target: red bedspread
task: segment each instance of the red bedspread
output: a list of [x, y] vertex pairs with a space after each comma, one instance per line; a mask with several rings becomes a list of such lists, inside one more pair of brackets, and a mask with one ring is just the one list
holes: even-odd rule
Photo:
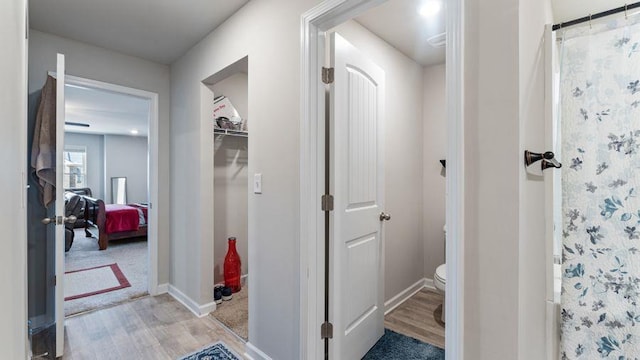
[[142, 211], [145, 222], [145, 224], [148, 220], [148, 206], [142, 204], [134, 203], [133, 204], [129, 204], [127, 205], [138, 209]]
[[106, 216], [106, 233], [110, 234], [111, 233], [126, 231], [137, 231], [140, 225], [139, 214], [136, 208], [127, 205], [105, 204]]

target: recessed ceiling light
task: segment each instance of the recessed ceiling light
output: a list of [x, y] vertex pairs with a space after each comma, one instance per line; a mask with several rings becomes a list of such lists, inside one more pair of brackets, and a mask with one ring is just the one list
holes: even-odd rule
[[134, 135], [136, 135], [140, 132], [136, 129], [132, 129], [131, 131], [130, 129], [130, 133]]
[[429, 0], [420, 8], [419, 13], [422, 16], [427, 18], [432, 17], [440, 12], [442, 8], [442, 2], [438, 0]]

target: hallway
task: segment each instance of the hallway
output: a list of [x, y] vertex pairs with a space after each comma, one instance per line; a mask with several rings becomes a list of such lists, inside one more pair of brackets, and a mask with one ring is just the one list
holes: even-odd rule
[[210, 315], [199, 319], [168, 294], [154, 297], [146, 297], [106, 309], [68, 318], [65, 327], [65, 360], [106, 359], [175, 359], [218, 341], [223, 341], [238, 354], [244, 354], [244, 343], [221, 326]]

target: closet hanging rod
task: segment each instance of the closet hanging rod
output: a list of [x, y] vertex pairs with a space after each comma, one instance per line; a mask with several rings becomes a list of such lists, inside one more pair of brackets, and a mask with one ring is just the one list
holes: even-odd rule
[[223, 135], [227, 135], [247, 138], [248, 136], [248, 132], [244, 131], [226, 129], [214, 128], [214, 134]]
[[587, 22], [608, 16], [620, 13], [625, 13], [629, 10], [640, 8], [640, 2], [635, 2], [637, 3], [627, 4], [623, 6], [594, 14], [591, 14], [587, 16], [569, 21], [553, 25], [552, 30], [555, 31], [564, 28]]

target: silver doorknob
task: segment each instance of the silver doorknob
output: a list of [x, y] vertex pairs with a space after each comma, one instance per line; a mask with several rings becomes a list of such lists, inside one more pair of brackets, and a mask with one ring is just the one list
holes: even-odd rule
[[77, 217], [73, 215], [68, 216], [70, 217], [59, 217], [45, 218], [41, 220], [42, 223], [46, 225], [53, 223], [54, 224], [58, 224], [67, 223], [71, 224], [76, 222], [77, 221]]
[[391, 215], [389, 214], [387, 214], [383, 212], [381, 212], [379, 217], [380, 221], [389, 221], [391, 219]]

